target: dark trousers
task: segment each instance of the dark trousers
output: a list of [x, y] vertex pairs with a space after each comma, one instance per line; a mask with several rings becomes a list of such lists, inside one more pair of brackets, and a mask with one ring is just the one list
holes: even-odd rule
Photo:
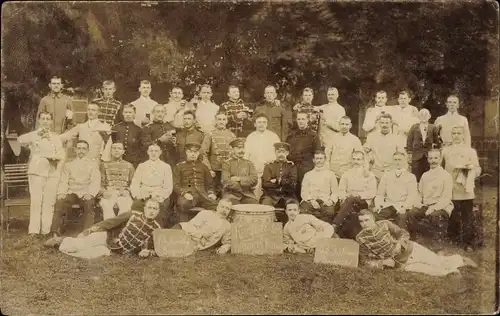
[[359, 223], [358, 214], [360, 210], [368, 208], [367, 202], [359, 197], [355, 197], [349, 196], [344, 201], [335, 216], [333, 222], [336, 226], [336, 232], [341, 238], [345, 238], [354, 239], [359, 232], [361, 231], [361, 227]]
[[[160, 209], [159, 213], [155, 219], [161, 227], [168, 227], [169, 221], [169, 217], [170, 217], [172, 212], [171, 212], [169, 208], [170, 202], [168, 198], [161, 203], [160, 204]], [[147, 200], [141, 199], [134, 199], [131, 208], [131, 210], [141, 212], [143, 212], [146, 201]]]
[[407, 221], [408, 229], [410, 236], [411, 241], [416, 239], [416, 233], [420, 230], [419, 228], [423, 226], [420, 222], [427, 217], [428, 221], [427, 230], [430, 230], [432, 236], [441, 239], [445, 237], [447, 233], [448, 227], [448, 221], [449, 217], [448, 213], [444, 210], [435, 210], [428, 216], [424, 215], [428, 208], [428, 206], [424, 206], [421, 208], [413, 208], [407, 212]]
[[412, 166], [411, 164], [412, 169], [412, 173], [416, 176], [417, 182], [419, 182], [423, 174], [424, 173], [430, 169], [429, 163], [426, 155], [423, 155], [420, 159], [416, 160], [412, 160]]
[[334, 204], [330, 206], [326, 206], [324, 202], [319, 199], [315, 199], [319, 203], [320, 207], [319, 209], [315, 209], [309, 201], [307, 201], [303, 200], [300, 204], [301, 209], [301, 213], [314, 215], [317, 218], [326, 222], [331, 223], [332, 223], [334, 218], [335, 212], [335, 204]]
[[377, 221], [382, 220], [389, 220], [395, 223], [401, 228], [407, 230], [408, 230], [407, 219], [407, 212], [400, 214], [398, 214], [397, 210], [393, 206], [389, 206], [380, 210], [380, 212], [376, 213], [375, 214], [375, 218]]
[[218, 171], [213, 171], [215, 172], [214, 183], [215, 192], [216, 196], [220, 197], [221, 195], [222, 189], [221, 176], [221, 172], [220, 170]]
[[[272, 206], [276, 208], [285, 208], [285, 204], [287, 199], [291, 198], [293, 197], [279, 196], [271, 196], [263, 195], [260, 200], [260, 204]], [[276, 220], [281, 223], [285, 224], [288, 220], [288, 218], [286, 214], [286, 212], [275, 212]]]
[[462, 246], [473, 246], [476, 235], [476, 228], [473, 224], [474, 215], [473, 210], [473, 198], [468, 200], [453, 200], [454, 208], [451, 214], [449, 221], [448, 229], [448, 233], [450, 240], [455, 242]]
[[177, 199], [176, 208], [179, 215], [179, 219], [181, 222], [185, 222], [189, 220], [189, 210], [195, 207], [199, 207], [210, 210], [216, 210], [217, 206], [217, 202], [212, 200], [205, 196], [203, 196], [196, 192], [197, 193], [191, 193], [193, 200], [188, 200], [183, 196], [179, 196]]
[[67, 195], [64, 199], [58, 199], [55, 204], [54, 214], [52, 221], [51, 231], [59, 235], [63, 234], [62, 233], [62, 223], [64, 215], [71, 209], [72, 205], [77, 204], [83, 209], [83, 230], [87, 229], [94, 224], [94, 215], [95, 197], [88, 200], [84, 200], [83, 198], [79, 198], [76, 194], [72, 193]]

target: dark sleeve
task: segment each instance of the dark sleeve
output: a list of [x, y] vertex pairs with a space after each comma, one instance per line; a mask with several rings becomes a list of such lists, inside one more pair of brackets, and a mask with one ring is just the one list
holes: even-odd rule
[[114, 124], [115, 125], [123, 121], [123, 106], [120, 102], [119, 107], [119, 108], [115, 117]]
[[118, 135], [117, 135], [119, 131], [118, 132], [118, 127], [119, 126], [115, 125], [111, 127], [111, 130], [115, 132], [116, 133], [111, 133], [112, 144], [113, 143], [115, 143], [118, 139]]
[[187, 192], [184, 192], [181, 187], [181, 166], [180, 164], [176, 164], [173, 171], [173, 190], [177, 196], [181, 196]]
[[209, 169], [206, 165], [202, 164], [201, 163], [203, 170], [205, 183], [205, 187], [207, 191], [207, 193], [214, 193], [214, 182]]
[[410, 238], [409, 233], [405, 230], [396, 225], [391, 222], [387, 221], [387, 226], [392, 236], [401, 243], [404, 248], [407, 248], [408, 243], [410, 242]]
[[130, 212], [127, 212], [120, 214], [116, 217], [107, 219], [93, 225], [99, 227], [98, 231], [107, 231], [119, 226], [127, 222], [132, 215], [134, 213]]
[[414, 138], [415, 126], [417, 125], [412, 125], [408, 133], [406, 146], [406, 150], [408, 153], [412, 153], [412, 146]]
[[290, 111], [285, 108], [282, 108], [282, 123], [281, 121], [282, 129], [282, 135], [280, 135], [282, 140], [286, 138], [288, 141], [288, 137], [287, 137], [289, 129], [290, 126], [289, 126], [292, 119], [292, 115]]
[[289, 169], [290, 169], [288, 174], [287, 177], [286, 177], [281, 180], [281, 184], [284, 190], [292, 194], [295, 190], [297, 182], [297, 169], [296, 165], [290, 165]]
[[319, 138], [317, 134], [316, 134], [312, 137], [314, 137], [313, 142], [313, 154], [316, 150], [320, 150], [321, 148], [321, 143]]
[[241, 176], [240, 179], [241, 180], [240, 183], [242, 187], [251, 188], [257, 185], [258, 179], [258, 177], [256, 169], [253, 163], [251, 162], [249, 162], [249, 175], [247, 176]]
[[149, 146], [153, 143], [153, 140], [151, 138], [152, 131], [150, 127], [149, 126], [145, 126], [141, 133], [141, 141], [143, 149], [144, 149], [145, 152]]
[[442, 142], [439, 135], [440, 128], [434, 125], [433, 126], [432, 133], [432, 137], [433, 141], [432, 142], [440, 147], [441, 147]]
[[[273, 179], [272, 174], [273, 174], [272, 169], [272, 164], [266, 164], [264, 167], [262, 178], [262, 188], [265, 190], [276, 190], [278, 187], [278, 183], [273, 183], [269, 181]], [[276, 179], [275, 176], [274, 179]]]

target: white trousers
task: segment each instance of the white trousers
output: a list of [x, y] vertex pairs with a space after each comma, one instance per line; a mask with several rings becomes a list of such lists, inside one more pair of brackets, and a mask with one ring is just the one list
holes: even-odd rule
[[118, 205], [119, 210], [119, 214], [121, 214], [130, 211], [133, 202], [130, 196], [118, 196], [118, 191], [111, 191], [112, 196], [108, 199], [102, 198], [99, 203], [102, 208], [103, 212], [103, 218], [104, 220], [115, 217], [113, 209], [115, 205]]
[[77, 238], [69, 237], [64, 238], [59, 247], [59, 250], [64, 253], [76, 257], [85, 258], [89, 259], [111, 254], [110, 251], [106, 244], [107, 238], [107, 232], [95, 232], [86, 236]]
[[407, 262], [403, 267], [403, 270], [422, 273], [434, 276], [444, 276], [454, 272], [458, 272], [458, 268], [464, 266], [463, 258], [457, 254], [449, 256], [442, 256], [435, 253], [420, 244], [413, 242], [413, 250]]
[[59, 176], [51, 177], [44, 177], [30, 174], [28, 177], [29, 182], [30, 200], [30, 218], [28, 230], [28, 234], [46, 234], [50, 233], [56, 199], [58, 180], [59, 182]]
[[315, 249], [317, 245], [318, 240], [326, 238], [330, 238], [334, 235], [334, 230], [333, 226], [329, 226], [328, 228], [321, 231], [317, 231], [315, 235], [310, 239], [306, 241], [302, 241], [296, 242], [297, 245], [305, 250], [310, 249]]

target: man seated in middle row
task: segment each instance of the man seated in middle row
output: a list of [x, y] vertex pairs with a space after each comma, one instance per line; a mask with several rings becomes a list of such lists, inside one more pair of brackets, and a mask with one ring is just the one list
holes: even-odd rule
[[233, 152], [232, 157], [222, 163], [222, 180], [223, 190], [222, 197], [229, 200], [234, 204], [258, 204], [258, 202], [253, 191], [254, 188], [257, 184], [258, 180], [256, 168], [252, 162], [243, 158], [245, 153], [244, 147], [245, 143], [245, 138], [237, 138], [230, 143]]
[[363, 151], [353, 151], [351, 157], [351, 163], [352, 167], [343, 174], [339, 182], [339, 197], [341, 206], [333, 221], [333, 225], [337, 234], [342, 238], [347, 238], [354, 239], [356, 235], [361, 229], [357, 215], [360, 210], [369, 207], [372, 203], [374, 196], [375, 198], [377, 188], [376, 179], [373, 173], [368, 170], [365, 160], [365, 155]]
[[172, 182], [172, 171], [169, 165], [161, 160], [160, 161], [161, 149], [159, 145], [154, 143], [149, 145], [147, 153], [149, 157], [149, 159], [139, 165], [131, 181], [130, 190], [131, 194], [134, 198], [132, 209], [135, 210], [142, 210], [147, 199], [152, 198], [160, 203], [160, 213], [157, 219], [161, 226], [164, 227], [167, 225], [167, 200], [171, 194], [173, 189]]
[[131, 163], [123, 159], [124, 151], [124, 145], [120, 142], [116, 142], [111, 145], [111, 161], [101, 163], [100, 169], [101, 177], [101, 187], [100, 192], [101, 198], [99, 203], [102, 208], [104, 220], [114, 217], [114, 206], [118, 204], [119, 214], [130, 211], [132, 204], [132, 200], [129, 189], [135, 170]]
[[377, 220], [395, 220], [398, 226], [406, 230], [407, 212], [420, 203], [419, 202], [417, 183], [415, 175], [409, 172], [407, 167], [406, 156], [404, 152], [395, 152], [393, 155], [393, 169], [385, 172], [380, 181], [375, 199], [375, 207], [376, 211], [375, 215]]
[[177, 164], [174, 169], [174, 191], [177, 197], [177, 201], [176, 206], [181, 222], [185, 222], [189, 220], [189, 213], [190, 209], [198, 206], [207, 209], [214, 210], [216, 207], [216, 196], [214, 193], [214, 183], [208, 167], [199, 160], [200, 151], [201, 145], [197, 143], [187, 143], [185, 147], [185, 152], [186, 160]]
[[305, 174], [302, 184], [301, 193], [302, 201], [300, 204], [304, 214], [314, 214], [317, 218], [332, 224], [335, 209], [335, 205], [338, 199], [338, 186], [337, 179], [334, 173], [325, 166], [326, 158], [324, 151], [319, 150], [314, 153], [314, 160], [315, 168]]
[[[295, 198], [295, 189], [297, 181], [297, 169], [293, 162], [286, 159], [290, 151], [290, 144], [279, 142], [274, 144], [276, 155], [276, 160], [265, 165], [262, 178], [263, 195], [260, 200], [261, 204], [284, 208], [286, 199]], [[285, 218], [277, 213], [279, 222], [284, 222]]]

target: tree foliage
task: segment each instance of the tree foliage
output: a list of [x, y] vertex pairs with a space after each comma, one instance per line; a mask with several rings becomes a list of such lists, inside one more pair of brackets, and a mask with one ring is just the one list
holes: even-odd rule
[[[207, 82], [214, 86], [216, 102], [224, 101], [227, 85], [236, 83], [243, 87], [245, 99], [258, 101], [266, 84], [276, 84], [283, 96], [298, 97], [302, 88], [309, 86], [322, 93], [330, 84], [340, 88], [341, 103], [355, 111], [361, 106], [368, 106], [376, 90], [383, 89], [393, 96], [401, 89], [410, 89], [414, 95], [414, 104], [439, 109], [446, 95], [452, 91], [459, 92], [465, 104], [472, 96], [490, 96], [498, 91], [498, 62], [498, 15], [491, 2], [438, 2], [434, 3], [348, 2], [304, 2], [162, 2], [151, 5], [144, 3], [72, 3], [68, 2], [34, 3], [8, 3], [3, 6], [3, 72], [2, 85], [7, 112], [21, 114], [25, 126], [31, 126], [38, 101], [47, 91], [47, 83], [52, 74], [61, 74], [69, 86], [87, 90], [98, 87], [104, 79], [114, 79], [118, 86], [117, 97], [127, 103], [137, 96], [137, 84], [142, 79], [150, 79], [155, 83], [153, 88], [159, 101], [166, 102], [168, 88], [175, 84], [183, 86], [189, 95], [196, 85]], [[316, 102], [324, 101], [324, 96], [319, 95]]]

